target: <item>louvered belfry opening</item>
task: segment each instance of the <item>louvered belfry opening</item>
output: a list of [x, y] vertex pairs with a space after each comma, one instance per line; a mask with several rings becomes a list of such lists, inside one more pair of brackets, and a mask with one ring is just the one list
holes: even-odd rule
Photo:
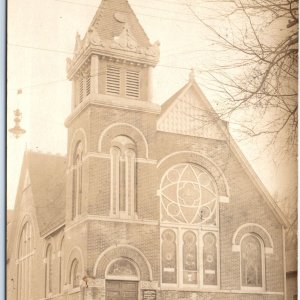
[[120, 81], [121, 83], [120, 76], [120, 68], [112, 66], [108, 66], [107, 69], [107, 82], [106, 89], [108, 94], [119, 95], [120, 93]]
[[129, 98], [136, 99], [140, 99], [140, 71], [132, 69], [130, 70], [125, 67], [127, 66], [115, 65], [107, 65], [106, 82], [106, 93], [112, 95], [116, 95]]
[[125, 93], [127, 97], [138, 98], [139, 98], [140, 84], [140, 79], [139, 72], [135, 71], [127, 70], [126, 73], [126, 89]]

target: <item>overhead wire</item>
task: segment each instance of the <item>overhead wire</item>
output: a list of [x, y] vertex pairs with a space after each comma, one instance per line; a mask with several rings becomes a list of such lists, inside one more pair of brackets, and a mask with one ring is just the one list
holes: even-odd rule
[[[161, 20], [166, 20], [183, 22], [185, 23], [198, 24], [199, 26], [199, 21], [196, 20], [194, 21], [183, 19], [174, 18], [174, 17], [152, 15], [153, 14], [138, 13], [138, 15], [149, 17], [157, 18]], [[55, 0], [53, 1], [59, 2], [63, 2], [65, 3], [78, 5], [88, 7], [93, 7], [98, 8], [98, 6], [90, 4], [81, 3], [79, 2], [75, 2], [67, 0]], [[193, 14], [189, 13], [184, 13], [184, 14], [181, 12], [180, 11], [180, 15], [187, 15], [193, 17]], [[105, 8], [105, 7], [101, 9], [117, 12], [116, 11], [115, 9]], [[175, 13], [178, 14], [179, 12], [177, 12], [163, 9], [165, 10], [162, 11], [167, 11], [171, 13]], [[118, 10], [118, 12], [123, 13], [127, 13], [126, 11]], [[145, 8], [154, 9], [154, 8], [143, 6]], [[212, 8], [206, 7], [204, 8], [213, 10]], [[131, 6], [139, 6], [134, 4]], [[158, 10], [163, 10], [161, 9], [155, 9]], [[183, 4], [181, 4], [185, 6], [187, 5]]]
[[[73, 54], [75, 53], [70, 51], [56, 50], [54, 49], [37, 47], [24, 45], [13, 43], [9, 43], [6, 45], [14, 47], [27, 48], [41, 51], [45, 51], [58, 53], [67, 54]], [[20, 89], [24, 89], [33, 88], [40, 86], [45, 85], [62, 82], [64, 81], [68, 81], [68, 79], [60, 79], [62, 80], [58, 80], [46, 82], [24, 87], [13, 89], [8, 89], [11, 91], [16, 91]], [[157, 64], [156, 67], [160, 67], [176, 69], [187, 70], [191, 70], [191, 68], [180, 66], [171, 65], [161, 64]], [[196, 71], [198, 70], [196, 69], [195, 69]]]
[[[23, 45], [15, 43], [7, 43], [8, 46], [25, 48], [44, 51], [65, 54], [74, 54], [74, 52], [70, 51], [54, 49], [38, 47], [26, 45]], [[62, 80], [58, 80], [41, 83], [29, 86], [23, 87], [22, 89], [32, 88], [40, 86], [66, 81], [69, 81], [66, 79], [60, 79]], [[190, 70], [191, 68], [180, 66], [179, 66], [160, 64], [155, 65], [158, 67], [162, 67], [176, 69], [186, 70]], [[99, 7], [95, 5], [87, 4], [65, 0], [53, 0], [55, 1], [84, 6], [97, 7]], [[196, 22], [180, 19], [172, 18], [168, 18], [164, 15], [163, 19], [169, 19], [173, 21], [177, 21], [191, 23], [195, 23], [199, 24], [199, 22], [194, 21]], [[159, 0], [152, 0], [154, 1], [163, 2], [171, 4], [187, 6], [184, 4], [171, 1]], [[150, 17], [154, 17], [162, 19], [162, 17], [151, 15], [150, 15], [139, 13], [139, 15], [149, 16]], [[179, 54], [191, 53], [194, 52], [203, 51], [201, 50], [193, 50], [195, 51], [180, 52]], [[155, 9], [153, 8], [142, 5], [132, 4], [132, 6], [138, 6], [146, 8]], [[177, 13], [177, 12], [164, 9], [159, 9], [157, 10], [168, 11], [172, 13]], [[113, 11], [117, 11], [107, 8], [102, 8], [105, 9]], [[11, 90], [16, 90], [20, 89], [20, 88], [16, 89], [8, 89]], [[192, 14], [185, 14], [187, 15], [191, 15], [192, 17]], [[172, 55], [176, 54], [177, 53], [172, 53]], [[120, 9], [118, 12], [122, 12]]]

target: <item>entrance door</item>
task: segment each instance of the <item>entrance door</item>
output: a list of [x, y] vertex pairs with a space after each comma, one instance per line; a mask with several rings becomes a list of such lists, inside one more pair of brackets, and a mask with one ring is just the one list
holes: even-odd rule
[[132, 281], [125, 281], [111, 280], [107, 280], [106, 283], [106, 300], [138, 300], [138, 282]]

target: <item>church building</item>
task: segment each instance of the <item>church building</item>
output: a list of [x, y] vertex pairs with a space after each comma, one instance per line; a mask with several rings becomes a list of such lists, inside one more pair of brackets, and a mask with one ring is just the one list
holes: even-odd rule
[[71, 112], [64, 122], [68, 132], [68, 152], [66, 156], [53, 155], [30, 151], [25, 152], [7, 249], [7, 300], [39, 300], [44, 299], [67, 300], [268, 300], [284, 300], [286, 291], [285, 268], [285, 232], [288, 222], [231, 137], [226, 122], [220, 119], [196, 82], [193, 72], [180, 90], [162, 105], [153, 103], [152, 86], [152, 72], [159, 61], [159, 42], [151, 44], [127, 0], [103, 0], [84, 37], [76, 36], [74, 56], [67, 60], [67, 75], [72, 84]]

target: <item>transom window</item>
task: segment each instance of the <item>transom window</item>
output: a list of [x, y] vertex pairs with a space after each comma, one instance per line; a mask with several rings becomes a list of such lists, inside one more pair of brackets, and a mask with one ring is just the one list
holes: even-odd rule
[[202, 224], [216, 225], [216, 220], [217, 194], [214, 182], [210, 175], [203, 169], [195, 165], [189, 164], [179, 164], [170, 169], [163, 178], [161, 186], [161, 206], [162, 222], [169, 223]]
[[133, 263], [129, 260], [124, 258], [120, 258], [112, 263], [109, 267], [107, 271], [106, 278], [113, 279], [120, 279], [120, 278], [124, 279], [124, 277], [128, 280], [137, 280], [139, 276], [136, 268]]

